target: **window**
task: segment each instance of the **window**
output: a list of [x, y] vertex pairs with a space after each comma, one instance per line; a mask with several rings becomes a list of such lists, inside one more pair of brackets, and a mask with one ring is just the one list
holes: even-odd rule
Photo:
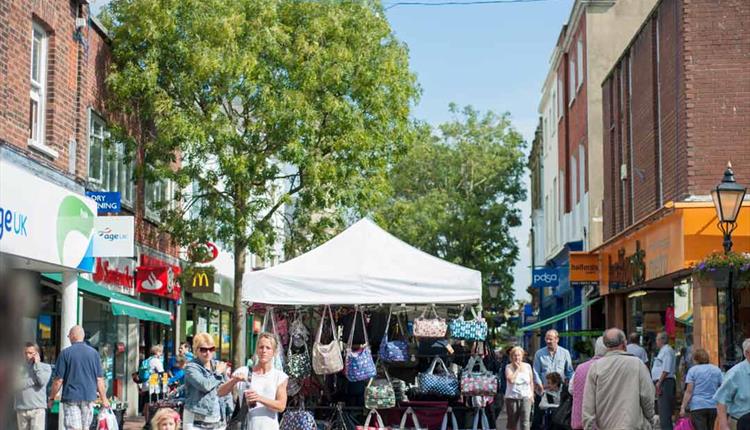
[[35, 23], [32, 27], [30, 83], [29, 122], [29, 145], [41, 150], [49, 155], [56, 157], [58, 153], [45, 145], [45, 116], [47, 89], [47, 66], [48, 44], [48, 35], [42, 27]]
[[571, 207], [574, 207], [577, 202], [577, 190], [578, 192], [577, 183], [578, 176], [577, 167], [578, 167], [576, 159], [573, 155], [572, 157], [571, 155], [570, 164], [571, 191]]
[[579, 37], [577, 44], [577, 58], [576, 56], [577, 62], [577, 87], [579, 90], [582, 85], [584, 76], [583, 45], [583, 40]]
[[557, 116], [558, 119], [562, 117], [563, 113], [564, 105], [564, 89], [562, 81], [562, 77], [558, 77], [557, 86], [558, 99], [557, 108], [558, 109]]
[[89, 134], [89, 183], [91, 188], [103, 191], [120, 191], [122, 203], [132, 208], [134, 200], [133, 169], [133, 161], [126, 161], [126, 150], [124, 144], [118, 143], [109, 145], [105, 144], [109, 134], [106, 129], [106, 124], [104, 120], [92, 111], [90, 111]]
[[579, 196], [583, 199], [585, 192], [585, 180], [586, 176], [585, 155], [585, 150], [583, 145], [579, 144], [579, 187]]
[[575, 59], [569, 56], [568, 66], [569, 70], [568, 69], [569, 91], [569, 96], [570, 98], [569, 103], [572, 104], [575, 98], [576, 84], [576, 80]]
[[[164, 209], [173, 209], [176, 207], [175, 194], [175, 186], [174, 182], [168, 179], [164, 179], [153, 182], [147, 180], [145, 187], [145, 194], [144, 198], [145, 208], [145, 213], [146, 217], [155, 222], [160, 222], [160, 211]], [[167, 202], [166, 207], [159, 203]]]

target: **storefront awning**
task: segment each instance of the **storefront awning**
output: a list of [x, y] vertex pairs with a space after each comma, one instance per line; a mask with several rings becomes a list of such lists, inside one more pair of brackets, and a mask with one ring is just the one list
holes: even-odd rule
[[601, 296], [595, 299], [567, 310], [561, 313], [549, 318], [521, 328], [521, 331], [529, 331], [538, 329], [552, 324], [573, 315], [600, 300], [601, 300]]
[[[167, 311], [147, 304], [141, 301], [126, 295], [112, 291], [105, 287], [81, 277], [78, 277], [78, 289], [85, 292], [102, 297], [108, 300], [111, 306], [112, 314], [118, 316], [129, 316], [140, 320], [151, 321], [166, 325], [171, 325], [171, 313]], [[62, 275], [57, 273], [43, 273], [44, 277], [58, 283], [62, 283]]]

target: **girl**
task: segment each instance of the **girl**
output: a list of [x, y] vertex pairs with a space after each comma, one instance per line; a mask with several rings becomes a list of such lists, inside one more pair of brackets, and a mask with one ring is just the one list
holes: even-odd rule
[[244, 383], [239, 387], [240, 393], [246, 403], [249, 410], [245, 419], [245, 429], [250, 430], [279, 430], [278, 414], [286, 409], [287, 399], [287, 388], [288, 376], [282, 371], [274, 368], [274, 358], [279, 347], [275, 336], [265, 332], [259, 335], [256, 350], [257, 361], [253, 367], [249, 383]]
[[180, 417], [178, 412], [170, 408], [163, 408], [158, 410], [151, 420], [151, 429], [156, 430], [179, 430], [180, 424]]

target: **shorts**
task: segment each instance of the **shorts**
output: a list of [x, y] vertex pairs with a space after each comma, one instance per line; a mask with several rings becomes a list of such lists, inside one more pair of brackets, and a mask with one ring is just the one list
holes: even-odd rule
[[90, 428], [93, 418], [93, 411], [92, 402], [88, 401], [80, 401], [76, 402], [63, 402], [64, 428], [67, 430], [87, 430]]

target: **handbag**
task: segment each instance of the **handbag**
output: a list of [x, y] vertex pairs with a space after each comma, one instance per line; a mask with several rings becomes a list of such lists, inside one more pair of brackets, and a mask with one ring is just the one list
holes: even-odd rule
[[448, 407], [445, 414], [444, 414], [441, 426], [441, 430], [448, 430], [448, 420], [450, 416], [452, 426], [452, 430], [460, 430], [455, 413], [452, 408], [453, 407]]
[[[343, 369], [343, 363], [341, 351], [334, 323], [332, 311], [328, 305], [325, 305], [319, 326], [317, 335], [312, 352], [312, 367], [316, 374], [325, 375], [337, 373]], [[321, 340], [323, 327], [326, 317], [326, 310], [330, 317], [332, 326], [333, 338], [332, 342], [322, 345]]]
[[304, 409], [304, 402], [300, 400], [300, 407], [297, 409], [292, 409], [288, 410], [284, 413], [280, 424], [279, 425], [279, 430], [317, 430], [317, 425], [314, 416], [311, 412]]
[[[440, 338], [445, 337], [447, 330], [447, 326], [445, 320], [438, 315], [434, 305], [427, 305], [420, 316], [413, 321], [413, 333], [415, 337], [422, 338]], [[429, 318], [428, 309], [434, 316], [434, 318]]]
[[407, 418], [411, 415], [414, 426], [413, 430], [429, 430], [425, 427], [421, 427], [417, 415], [411, 407], [408, 407], [402, 416], [400, 421], [399, 430], [407, 430], [406, 424]]
[[[389, 430], [384, 424], [382, 418], [376, 409], [371, 409], [366, 418], [364, 422], [364, 425], [360, 426], [356, 426], [355, 430]], [[373, 416], [377, 419], [377, 427], [370, 427], [370, 423]]]
[[[459, 383], [457, 379], [453, 374], [449, 372], [443, 361], [440, 357], [435, 357], [428, 371], [418, 374], [418, 381], [421, 393], [436, 395], [447, 397], [457, 397], [459, 394]], [[435, 368], [438, 363], [443, 367], [444, 374], [434, 374]]]
[[484, 408], [479, 407], [475, 408], [475, 412], [474, 414], [472, 430], [479, 430], [480, 418], [481, 416], [481, 422], [482, 430], [490, 430], [489, 421]]
[[[285, 362], [281, 339], [277, 331], [275, 313], [273, 307], [268, 307], [261, 326], [261, 331], [267, 331], [274, 336], [278, 347], [273, 361], [274, 368], [278, 370], [284, 370], [285, 366]], [[253, 364], [258, 362], [257, 356], [254, 353], [253, 360]], [[265, 329], [270, 325], [270, 330]]]
[[310, 375], [311, 371], [311, 365], [307, 343], [303, 343], [303, 351], [298, 353], [292, 353], [292, 343], [290, 340], [287, 355], [287, 360], [285, 372], [289, 377], [296, 378], [304, 378]]
[[[480, 356], [475, 355], [470, 359], [461, 375], [461, 393], [466, 396], [493, 396], [497, 393], [498, 385], [497, 377], [491, 372], [487, 370]], [[480, 369], [477, 373], [473, 369], [478, 364]]]
[[375, 377], [377, 373], [370, 349], [369, 342], [366, 329], [364, 332], [365, 343], [357, 352], [353, 351], [353, 339], [356, 323], [358, 313], [362, 321], [363, 327], [365, 327], [364, 315], [356, 306], [353, 321], [353, 325], [350, 332], [346, 350], [345, 371], [346, 378], [351, 382], [357, 382], [366, 380]]
[[301, 391], [302, 385], [299, 379], [293, 377], [289, 377], [288, 379], [287, 388], [287, 396], [291, 398], [295, 396]]
[[474, 319], [468, 321], [464, 319], [465, 306], [463, 306], [459, 317], [450, 322], [449, 327], [452, 338], [474, 341], [483, 341], [486, 339], [488, 328], [486, 321], [480, 316], [476, 312], [473, 306], [469, 306], [473, 315]]
[[355, 430], [358, 425], [350, 414], [344, 412], [341, 404], [337, 402], [331, 415], [324, 425], [322, 430]]
[[[391, 309], [388, 316], [383, 337], [379, 349], [379, 359], [388, 363], [396, 363], [409, 361], [410, 357], [409, 352], [409, 346], [407, 341], [403, 339], [389, 341], [388, 336], [389, 329], [392, 313], [392, 309]], [[399, 317], [396, 314], [397, 326], [403, 336], [405, 334]]]
[[383, 368], [385, 377], [385, 379], [379, 379], [371, 378], [365, 389], [365, 407], [368, 409], [383, 409], [395, 407], [396, 402], [395, 391], [387, 369]]

